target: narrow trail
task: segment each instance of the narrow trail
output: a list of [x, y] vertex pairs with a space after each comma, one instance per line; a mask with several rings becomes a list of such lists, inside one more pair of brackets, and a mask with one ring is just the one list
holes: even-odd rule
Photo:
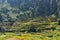
[[7, 38], [9, 39], [5, 39], [8, 40], [18, 40], [15, 38]]

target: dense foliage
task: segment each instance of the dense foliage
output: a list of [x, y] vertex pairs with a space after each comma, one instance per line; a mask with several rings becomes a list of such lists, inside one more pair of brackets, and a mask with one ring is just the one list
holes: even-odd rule
[[[56, 30], [56, 25], [57, 27], [59, 20], [60, 22], [60, 17], [59, 19], [60, 15], [60, 6], [59, 8], [60, 4], [60, 1], [58, 0], [0, 0], [0, 30], [4, 30], [7, 32], [27, 32], [25, 33], [31, 32], [50, 32], [52, 29], [53, 31]], [[60, 24], [60, 23], [59, 22], [59, 24]], [[46, 31], [46, 30], [47, 30], [48, 31]], [[1, 32], [2, 32], [3, 31], [1, 31]]]

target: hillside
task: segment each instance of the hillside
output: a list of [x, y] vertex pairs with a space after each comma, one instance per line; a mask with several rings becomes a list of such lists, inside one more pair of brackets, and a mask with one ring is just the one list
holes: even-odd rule
[[[24, 16], [24, 14], [28, 16], [31, 15], [32, 18], [40, 16], [44, 17], [47, 16], [55, 15], [57, 18], [58, 14], [58, 10], [57, 12], [58, 8], [57, 9], [58, 5], [57, 4], [58, 0], [57, 1], [56, 3], [56, 0], [51, 0], [53, 1], [49, 0], [44, 0], [46, 1], [42, 0], [1, 0], [0, 5], [0, 13], [7, 14], [5, 15], [9, 14], [13, 14], [16, 16], [20, 16], [18, 15], [23, 14]], [[15, 15], [15, 14], [16, 14], [17, 15]]]
[[[60, 15], [59, 15], [60, 13], [59, 13], [60, 12], [59, 9], [60, 9], [59, 5], [60, 5], [60, 3], [59, 0], [0, 0], [0, 27], [3, 28], [5, 30], [7, 29], [7, 30], [13, 30], [14, 31], [19, 29], [19, 32], [21, 29], [22, 31], [28, 31], [29, 32], [29, 31], [35, 31], [38, 30], [39, 33], [41, 30], [47, 30], [47, 28], [46, 27], [48, 27], [48, 29], [52, 30], [51, 29], [53, 30], [54, 29], [56, 28], [54, 25], [56, 24], [56, 25], [58, 24], [58, 21], [60, 25], [60, 22], [59, 21], [60, 21], [60, 18], [59, 17]], [[52, 23], [54, 23], [54, 25]], [[24, 28], [26, 28], [25, 30]], [[50, 25], [53, 25], [53, 26]], [[31, 30], [34, 29], [34, 30]], [[47, 26], [45, 27], [45, 26]], [[43, 28], [41, 29], [41, 28]], [[51, 23], [51, 24], [50, 24]], [[51, 27], [52, 27], [52, 28]], [[31, 28], [31, 29], [30, 29]], [[37, 29], [36, 29], [37, 28]], [[45, 29], [46, 28], [46, 29]], [[14, 30], [13, 29], [14, 29]]]

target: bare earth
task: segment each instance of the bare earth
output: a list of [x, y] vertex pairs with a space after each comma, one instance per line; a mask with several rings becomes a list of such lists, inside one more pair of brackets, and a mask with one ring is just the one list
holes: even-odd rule
[[9, 39], [5, 39], [8, 40], [16, 40], [16, 38], [7, 38]]

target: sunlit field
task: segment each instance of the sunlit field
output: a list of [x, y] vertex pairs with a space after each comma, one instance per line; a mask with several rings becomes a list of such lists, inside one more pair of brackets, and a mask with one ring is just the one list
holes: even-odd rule
[[0, 34], [0, 40], [60, 40], [60, 34], [59, 36], [60, 32], [55, 31], [50, 33], [44, 33], [46, 34], [42, 33], [22, 33], [18, 34], [14, 33], [8, 33], [2, 34], [4, 33]]

